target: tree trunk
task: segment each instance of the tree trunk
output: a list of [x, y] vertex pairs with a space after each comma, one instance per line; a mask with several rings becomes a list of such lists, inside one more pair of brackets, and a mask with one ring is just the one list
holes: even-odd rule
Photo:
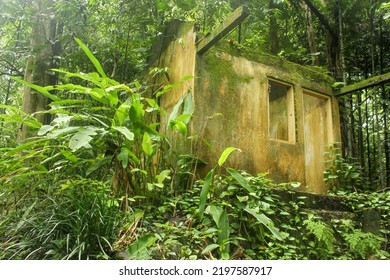
[[365, 121], [367, 125], [366, 126], [366, 133], [365, 131], [366, 137], [367, 159], [368, 172], [368, 176], [369, 182], [372, 182], [373, 181], [373, 177], [372, 162], [370, 146], [371, 146], [370, 133], [370, 121], [371, 117], [369, 113], [369, 107], [368, 109], [369, 103], [369, 99], [367, 96], [367, 90], [365, 90], [365, 98], [366, 96], [365, 105]]
[[302, 3], [303, 6], [306, 12], [306, 21], [307, 19], [306, 29], [307, 37], [311, 54], [312, 54], [312, 65], [319, 65], [319, 63], [317, 55], [313, 55], [318, 52], [314, 31], [312, 20], [312, 12], [306, 3]]
[[389, 141], [390, 141], [389, 137], [388, 120], [388, 116], [389, 112], [387, 102], [388, 99], [385, 86], [383, 85], [382, 84], [381, 88], [383, 104], [383, 123], [384, 139], [383, 144], [384, 142], [385, 163], [385, 174], [384, 185], [386, 186], [390, 186], [390, 145]]
[[[388, 124], [389, 110], [388, 102], [390, 99], [388, 93], [384, 84], [383, 83], [381, 87], [382, 93], [383, 110], [384, 134], [385, 163], [386, 175], [386, 186], [390, 186], [390, 141]], [[379, 47], [380, 53], [380, 74], [384, 74], [385, 63], [384, 62], [385, 45], [383, 31], [383, 23], [381, 18], [379, 22], [379, 27], [380, 49]]]
[[[53, 77], [48, 71], [53, 65], [53, 51], [55, 44], [56, 22], [52, 18], [53, 0], [37, 0], [33, 2], [33, 7], [36, 11], [36, 16], [33, 22], [32, 34], [30, 43], [31, 49], [31, 54], [27, 63], [24, 78], [25, 81], [42, 86], [48, 85], [53, 81]], [[34, 115], [38, 121], [44, 124], [48, 122], [48, 115], [43, 113], [47, 108], [49, 101], [47, 98], [30, 88], [25, 86], [23, 90], [23, 97], [22, 110], [29, 115]], [[27, 126], [23, 125], [19, 137], [19, 142], [23, 141], [30, 136], [30, 133]]]
[[271, 53], [274, 54], [278, 54], [280, 49], [279, 44], [278, 29], [278, 25], [276, 17], [275, 10], [277, 7], [273, 0], [269, 0], [269, 7], [270, 13], [269, 17], [270, 23], [269, 27], [270, 45]]
[[357, 93], [357, 100], [358, 120], [358, 151], [361, 166], [363, 171], [363, 177], [366, 178], [366, 172], [365, 157], [363, 139], [363, 125], [362, 108], [363, 104], [362, 99], [362, 92]]

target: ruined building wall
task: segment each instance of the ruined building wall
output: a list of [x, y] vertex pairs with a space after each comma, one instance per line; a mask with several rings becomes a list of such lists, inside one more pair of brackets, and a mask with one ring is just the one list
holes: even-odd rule
[[158, 61], [159, 67], [168, 67], [167, 74], [159, 78], [162, 83], [178, 83], [186, 74], [195, 76], [162, 97], [160, 105], [168, 112], [161, 120], [161, 129], [165, 134], [170, 114], [177, 103], [188, 94], [192, 96], [194, 111], [187, 136], [192, 136], [190, 140], [186, 137], [168, 131], [169, 138], [175, 147], [184, 152], [193, 152], [208, 164], [198, 169], [203, 175], [215, 165], [222, 151], [231, 146], [241, 149], [241, 153], [233, 153], [229, 159], [227, 165], [253, 174], [266, 173], [277, 182], [302, 182], [302, 190], [318, 193], [326, 193], [327, 187], [321, 178], [325, 167], [323, 153], [327, 145], [340, 141], [338, 105], [330, 87], [333, 81], [324, 73], [315, 68], [301, 66], [287, 61], [281, 58], [243, 49], [227, 42], [215, 45], [204, 54], [196, 54], [196, 35], [191, 24], [182, 23], [169, 27], [166, 34], [167, 42], [163, 43]]

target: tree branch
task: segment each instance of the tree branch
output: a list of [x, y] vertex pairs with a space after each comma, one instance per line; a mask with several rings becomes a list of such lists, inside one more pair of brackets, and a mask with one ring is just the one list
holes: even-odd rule
[[316, 8], [310, 0], [303, 0], [310, 9], [318, 18], [322, 24], [329, 33], [333, 38], [338, 38], [338, 36], [337, 34], [331, 26], [329, 22], [325, 16]]
[[3, 72], [0, 72], [0, 76], [8, 76], [19, 77], [23, 77], [23, 74], [17, 74], [19, 73], [14, 74], [16, 73], [12, 74]]

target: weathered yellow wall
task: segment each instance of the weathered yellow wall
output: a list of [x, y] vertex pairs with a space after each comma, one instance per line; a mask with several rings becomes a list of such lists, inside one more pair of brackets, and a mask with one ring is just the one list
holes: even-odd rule
[[[224, 149], [231, 146], [241, 149], [242, 153], [233, 153], [226, 164], [237, 169], [245, 170], [252, 174], [268, 172], [270, 177], [277, 182], [301, 182], [304, 190], [320, 193], [326, 192], [326, 186], [321, 182], [314, 188], [305, 189], [306, 177], [305, 163], [303, 90], [309, 90], [330, 96], [332, 124], [329, 126], [331, 143], [340, 140], [338, 108], [337, 100], [332, 97], [331, 80], [321, 72], [294, 64], [277, 57], [251, 52], [244, 52], [228, 44], [216, 45], [203, 55], [196, 55], [195, 34], [191, 24], [180, 24], [170, 42], [161, 55], [159, 61], [159, 67], [169, 67], [167, 83], [176, 83], [186, 75], [194, 75], [194, 79], [190, 80], [164, 96], [161, 100], [161, 106], [168, 112], [161, 120], [163, 133], [170, 113], [179, 100], [190, 91], [193, 95], [195, 110], [190, 126], [190, 135], [199, 141], [190, 143], [185, 137], [170, 134], [170, 138], [174, 145], [182, 150], [191, 145], [191, 151], [209, 164], [199, 169], [203, 174], [213, 167]], [[269, 140], [268, 129], [268, 79], [282, 82], [292, 86], [293, 94], [293, 115], [289, 116], [289, 124], [293, 126], [289, 141]], [[323, 170], [317, 170], [322, 174]]]
[[[201, 131], [206, 123], [203, 136], [215, 150], [214, 152], [205, 146], [200, 150], [201, 157], [209, 163], [208, 169], [214, 164], [223, 150], [227, 147], [231, 146], [242, 149], [242, 153], [236, 153], [232, 155], [227, 164], [233, 167], [247, 171], [253, 174], [268, 172], [270, 177], [279, 182], [291, 182], [298, 181], [303, 183], [303, 189], [305, 189], [306, 174], [305, 169], [304, 127], [303, 118], [303, 88], [330, 95], [331, 90], [328, 84], [315, 83], [309, 80], [310, 77], [293, 68], [290, 72], [283, 69], [229, 54], [225, 49], [220, 50], [215, 49], [202, 56], [197, 57], [196, 68], [195, 95], [196, 109], [193, 122], [195, 131]], [[268, 78], [290, 84], [293, 88], [294, 110], [295, 115], [290, 123], [294, 128], [295, 134], [291, 142], [269, 139], [268, 130]], [[336, 127], [332, 133], [332, 142], [337, 141], [339, 137], [337, 115], [335, 115], [333, 123]], [[315, 189], [311, 188], [306, 190], [319, 193], [327, 191], [325, 185], [321, 180]], [[208, 119], [216, 113], [221, 113], [222, 116]], [[333, 100], [333, 110], [337, 110], [337, 102]], [[317, 170], [322, 174], [323, 170]]]
[[179, 81], [182, 81], [183, 77], [190, 75], [194, 77], [195, 75], [195, 59], [196, 55], [195, 44], [195, 34], [193, 30], [193, 24], [180, 22], [174, 22], [168, 27], [168, 31], [163, 36], [165, 41], [162, 45], [167, 44], [163, 47], [163, 51], [157, 56], [157, 61], [156, 66], [161, 68], [168, 67], [167, 74], [159, 76], [158, 83], [174, 85], [172, 84], [178, 84], [178, 86], [162, 96], [160, 100], [160, 107], [164, 109], [165, 113], [161, 115], [161, 132], [167, 135], [171, 143], [176, 146], [177, 150], [183, 152], [188, 152], [186, 137], [182, 135], [178, 132], [167, 129], [167, 126], [171, 112], [180, 99], [184, 97], [188, 94], [194, 94], [194, 79], [189, 79], [182, 83]]

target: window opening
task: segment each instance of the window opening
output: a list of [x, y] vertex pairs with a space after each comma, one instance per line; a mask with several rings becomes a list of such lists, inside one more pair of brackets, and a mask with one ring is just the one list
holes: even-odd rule
[[294, 117], [292, 87], [289, 85], [272, 81], [270, 80], [268, 84], [268, 97], [269, 123], [269, 138], [274, 140], [278, 140], [291, 142], [295, 142], [294, 123]]

